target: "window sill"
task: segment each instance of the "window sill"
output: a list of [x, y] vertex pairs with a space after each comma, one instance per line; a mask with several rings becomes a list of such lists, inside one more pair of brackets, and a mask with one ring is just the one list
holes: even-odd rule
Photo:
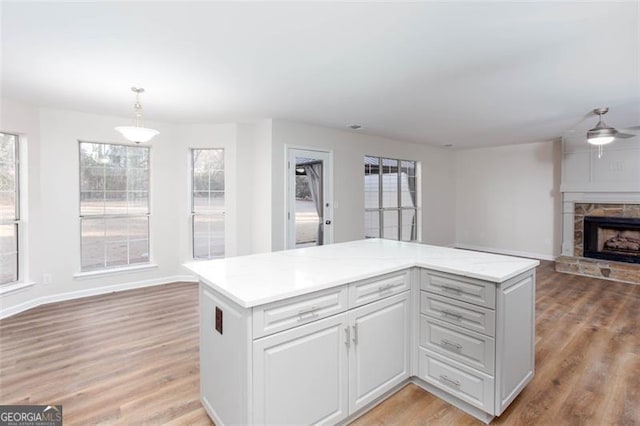
[[200, 262], [206, 262], [214, 260], [225, 259], [224, 255], [220, 257], [214, 257], [210, 259], [200, 258], [191, 258], [185, 261], [190, 263], [193, 262], [195, 263]]
[[11, 284], [1, 285], [0, 286], [0, 295], [11, 293], [15, 292], [19, 290], [25, 289], [32, 286], [36, 284], [37, 283], [33, 281], [30, 281], [26, 282], [16, 282]]
[[133, 272], [138, 272], [148, 270], [157, 269], [159, 265], [155, 264], [143, 264], [141, 265], [129, 266], [125, 267], [109, 269], [104, 269], [92, 271], [82, 272], [77, 273], [73, 275], [73, 279], [87, 279], [105, 276], [116, 275]]

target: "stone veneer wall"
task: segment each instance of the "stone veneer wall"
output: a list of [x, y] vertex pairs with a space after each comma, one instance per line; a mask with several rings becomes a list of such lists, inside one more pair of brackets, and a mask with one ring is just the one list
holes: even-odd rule
[[640, 218], [640, 204], [608, 204], [586, 203], [575, 203], [574, 212], [574, 256], [561, 256], [556, 259], [556, 271], [562, 272], [632, 283], [640, 284], [640, 264], [628, 263], [586, 258], [583, 257], [584, 216], [609, 217], [621, 217]]

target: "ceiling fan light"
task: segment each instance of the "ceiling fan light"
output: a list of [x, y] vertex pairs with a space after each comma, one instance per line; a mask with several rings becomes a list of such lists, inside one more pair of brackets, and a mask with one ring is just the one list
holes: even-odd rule
[[587, 142], [593, 145], [604, 145], [613, 142], [615, 136], [618, 132], [613, 128], [600, 125], [600, 121], [597, 126], [587, 132]]
[[119, 132], [123, 137], [132, 142], [139, 143], [145, 143], [149, 141], [154, 137], [159, 134], [159, 131], [153, 129], [135, 126], [119, 126], [114, 129]]
[[592, 145], [605, 145], [610, 143], [613, 142], [614, 138], [613, 136], [600, 136], [596, 137], [592, 137], [587, 139], [587, 142]]

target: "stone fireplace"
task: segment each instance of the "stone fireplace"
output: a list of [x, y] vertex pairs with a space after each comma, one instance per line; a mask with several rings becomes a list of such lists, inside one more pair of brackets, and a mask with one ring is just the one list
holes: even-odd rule
[[[640, 283], [640, 203], [609, 203], [565, 202], [565, 220], [569, 217], [573, 218], [573, 239], [565, 238], [565, 243], [572, 242], [572, 247], [563, 247], [563, 255], [556, 259], [556, 271], [608, 279], [624, 282]], [[573, 207], [571, 213], [567, 210]]]
[[562, 237], [561, 256], [556, 258], [556, 271], [625, 282], [640, 284], [640, 254], [636, 248], [640, 237], [640, 137], [617, 140], [607, 146], [603, 153], [594, 146], [587, 144], [585, 138], [586, 128], [567, 132], [562, 139], [562, 161], [560, 190], [562, 194]]

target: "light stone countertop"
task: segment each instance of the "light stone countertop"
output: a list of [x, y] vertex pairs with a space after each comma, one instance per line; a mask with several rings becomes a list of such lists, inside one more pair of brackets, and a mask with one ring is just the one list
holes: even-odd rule
[[416, 266], [483, 280], [500, 283], [540, 265], [537, 260], [421, 244], [379, 239], [362, 240], [293, 250], [186, 263], [184, 266], [206, 284], [243, 307], [248, 308], [345, 284]]

